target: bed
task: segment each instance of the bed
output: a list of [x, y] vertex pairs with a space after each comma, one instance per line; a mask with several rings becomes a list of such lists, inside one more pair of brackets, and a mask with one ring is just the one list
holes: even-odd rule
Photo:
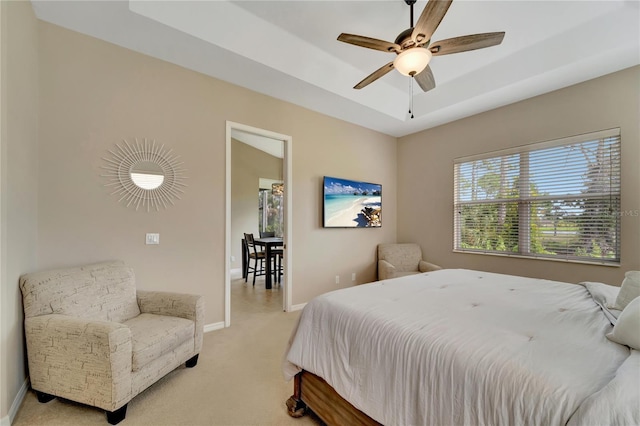
[[621, 312], [609, 309], [619, 288], [598, 283], [574, 284], [460, 269], [445, 270], [382, 281], [327, 293], [314, 299], [306, 305], [291, 336], [283, 365], [285, 378], [294, 380], [294, 395], [287, 402], [290, 415], [301, 415], [308, 405], [326, 424], [447, 425], [477, 424], [560, 425], [571, 424], [640, 424], [640, 352], [606, 339]]

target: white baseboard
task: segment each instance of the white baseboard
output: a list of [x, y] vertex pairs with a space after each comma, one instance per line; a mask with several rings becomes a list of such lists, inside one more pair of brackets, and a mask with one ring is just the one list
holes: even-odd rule
[[14, 400], [11, 406], [7, 415], [0, 420], [0, 426], [11, 426], [12, 423], [24, 399], [29, 388], [29, 377], [27, 377], [24, 382]]
[[222, 322], [213, 323], [209, 324], [206, 324], [203, 328], [204, 333], [206, 333], [212, 331], [219, 330], [225, 328], [225, 324], [223, 320]]
[[292, 305], [290, 310], [291, 312], [301, 310], [305, 307], [307, 303], [301, 303], [303, 304]]

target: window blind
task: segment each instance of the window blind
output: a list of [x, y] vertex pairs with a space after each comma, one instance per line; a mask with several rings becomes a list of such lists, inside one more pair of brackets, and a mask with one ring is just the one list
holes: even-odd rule
[[454, 163], [454, 250], [460, 251], [603, 263], [620, 263], [620, 129], [613, 129], [600, 132], [525, 146], [479, 156], [457, 159]]

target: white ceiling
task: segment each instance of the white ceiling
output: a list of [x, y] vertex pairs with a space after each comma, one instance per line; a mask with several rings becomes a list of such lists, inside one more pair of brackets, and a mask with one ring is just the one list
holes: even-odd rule
[[[402, 136], [620, 70], [640, 63], [640, 0], [572, 1], [506, 1], [458, 0], [454, 2], [433, 37], [435, 41], [461, 35], [486, 32], [506, 31], [502, 45], [476, 51], [436, 57], [430, 63], [438, 87], [424, 94], [416, 85], [414, 89], [414, 120], [408, 117], [410, 78], [393, 71], [360, 91], [351, 89], [357, 82], [394, 58], [394, 54], [367, 49], [335, 41], [338, 35], [345, 32], [393, 41], [399, 33], [409, 27], [409, 7], [401, 0], [355, 1], [222, 1], [56, 1], [31, 1], [38, 18], [307, 108], [394, 136]], [[416, 20], [427, 1], [419, 0], [414, 7]]]

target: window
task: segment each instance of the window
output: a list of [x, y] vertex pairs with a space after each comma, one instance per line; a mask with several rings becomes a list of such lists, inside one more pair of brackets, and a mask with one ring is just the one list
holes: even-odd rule
[[259, 192], [258, 227], [260, 232], [274, 232], [276, 236], [283, 236], [283, 213], [282, 209], [283, 205], [283, 197], [281, 193], [279, 195], [272, 190], [264, 189], [260, 189]]
[[612, 264], [618, 264], [620, 260], [620, 130], [616, 129], [530, 145], [479, 156], [456, 159], [454, 163], [454, 250], [460, 252], [473, 252]]

